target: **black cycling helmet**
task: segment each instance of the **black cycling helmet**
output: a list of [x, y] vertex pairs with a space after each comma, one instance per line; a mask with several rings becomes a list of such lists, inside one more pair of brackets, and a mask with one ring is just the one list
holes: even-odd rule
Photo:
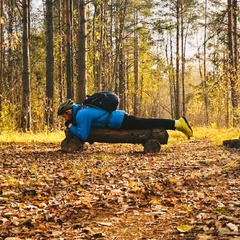
[[61, 115], [65, 113], [67, 110], [72, 109], [73, 105], [74, 105], [74, 101], [70, 99], [67, 100], [60, 105], [57, 112], [57, 115]]

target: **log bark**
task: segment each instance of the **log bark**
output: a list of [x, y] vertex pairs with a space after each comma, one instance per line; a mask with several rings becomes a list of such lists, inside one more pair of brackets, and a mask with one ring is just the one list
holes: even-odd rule
[[92, 128], [89, 136], [87, 140], [87, 142], [92, 143], [96, 142], [115, 143], [140, 143], [144, 144], [147, 140], [151, 139], [155, 139], [156, 140], [161, 144], [167, 144], [169, 135], [165, 129], [145, 129], [127, 130], [123, 130], [96, 128]]

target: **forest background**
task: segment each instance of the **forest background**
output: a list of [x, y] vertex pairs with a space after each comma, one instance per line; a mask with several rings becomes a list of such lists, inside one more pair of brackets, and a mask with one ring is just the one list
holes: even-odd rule
[[0, 122], [2, 130], [15, 130], [39, 132], [46, 130], [52, 130], [62, 128], [61, 119], [57, 118], [56, 111], [59, 104], [68, 98], [72, 98], [77, 102], [82, 102], [86, 95], [96, 91], [107, 90], [115, 92], [121, 97], [120, 108], [134, 115], [144, 117], [178, 118], [182, 115], [186, 115], [194, 126], [205, 126], [214, 125], [222, 127], [236, 127], [239, 123], [239, 110], [238, 106], [239, 96], [238, 63], [239, 51], [238, 47], [239, 33], [238, 25], [239, 21], [238, 0], [222, 0], [218, 1], [210, 0], [96, 0], [89, 1], [81, 0], [48, 0], [44, 1], [36, 0], [1, 0], [0, 11]]

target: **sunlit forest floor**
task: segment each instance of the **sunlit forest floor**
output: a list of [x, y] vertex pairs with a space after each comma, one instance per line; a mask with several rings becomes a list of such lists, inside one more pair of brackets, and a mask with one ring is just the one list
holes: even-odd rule
[[31, 134], [1, 133], [0, 139], [0, 239], [12, 240], [25, 239], [99, 239], [109, 240], [114, 239], [128, 240], [161, 239], [172, 240], [176, 239], [189, 240], [223, 239], [225, 240], [240, 239], [240, 150], [222, 146], [222, 140], [239, 138], [238, 129], [226, 129], [196, 128], [192, 139], [188, 141], [182, 133], [170, 132], [169, 143], [162, 146], [161, 152], [157, 154], [144, 154], [142, 145], [120, 144], [105, 144], [95, 143], [82, 152], [65, 153], [60, 150], [60, 143], [64, 136], [62, 132], [47, 134]]

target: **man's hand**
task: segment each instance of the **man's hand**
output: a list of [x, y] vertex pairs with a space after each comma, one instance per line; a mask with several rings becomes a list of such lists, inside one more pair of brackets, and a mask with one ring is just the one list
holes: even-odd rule
[[71, 120], [67, 120], [65, 123], [65, 125], [67, 128], [71, 127], [69, 126], [71, 123], [71, 126], [73, 122]]

